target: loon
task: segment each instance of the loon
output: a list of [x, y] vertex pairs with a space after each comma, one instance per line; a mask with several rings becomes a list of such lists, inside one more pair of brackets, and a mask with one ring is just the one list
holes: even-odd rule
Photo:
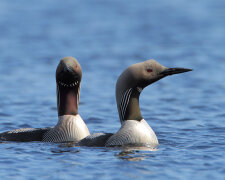
[[32, 141], [55, 142], [77, 142], [82, 139], [91, 134], [90, 133], [85, 123], [82, 119], [78, 112], [79, 101], [80, 93], [80, 86], [82, 75], [81, 66], [75, 58], [71, 57], [64, 57], [59, 63], [56, 70], [57, 99], [58, 121], [55, 127], [39, 128], [25, 128], [17, 129], [10, 131], [0, 133], [0, 141], [18, 141], [23, 142]]
[[168, 68], [160, 64], [156, 61], [151, 59], [146, 61], [131, 65], [126, 70], [122, 72], [117, 81], [116, 88], [116, 95], [117, 107], [121, 124], [121, 128], [115, 134], [109, 133], [97, 133], [90, 135], [78, 142], [78, 145], [83, 146], [104, 146], [108, 147], [119, 146], [124, 146], [128, 145], [135, 146], [143, 146], [148, 147], [155, 148], [159, 145], [157, 137], [155, 133], [149, 125], [143, 118], [140, 111], [139, 102], [139, 97], [143, 89], [149, 85], [167, 76], [180, 73], [191, 71], [191, 69], [179, 68]]

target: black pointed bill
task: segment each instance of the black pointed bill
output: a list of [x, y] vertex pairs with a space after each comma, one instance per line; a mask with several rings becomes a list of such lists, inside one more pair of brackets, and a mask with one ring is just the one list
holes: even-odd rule
[[182, 68], [169, 68], [165, 70], [160, 73], [160, 75], [166, 75], [164, 76], [170, 75], [182, 73], [190, 71], [192, 71], [192, 69]]

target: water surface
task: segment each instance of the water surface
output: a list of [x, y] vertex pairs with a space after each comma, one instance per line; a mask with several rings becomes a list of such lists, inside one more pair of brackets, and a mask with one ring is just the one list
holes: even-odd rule
[[225, 43], [225, 2], [221, 0], [202, 0], [198, 1], [178, 0], [164, 1], [160, 0], [124, 1], [63, 1], [55, 0], [27, 1], [23, 0], [16, 2], [1, 0], [0, 5], [0, 132], [23, 127], [44, 127], [56, 125], [57, 119], [56, 98], [55, 87], [55, 69], [60, 59], [65, 56], [75, 56], [82, 66], [83, 74], [79, 112], [92, 132], [116, 132], [120, 127], [115, 98], [115, 88], [116, 80], [121, 72], [128, 66], [134, 63], [153, 58], [168, 67], [179, 67], [194, 68], [193, 72], [187, 73], [166, 78], [148, 87], [143, 91], [140, 101], [142, 114], [157, 134], [160, 145], [157, 151], [147, 151], [143, 150], [125, 151], [121, 149], [76, 147], [63, 144], [31, 142], [27, 143], [4, 142], [0, 144], [0, 176], [6, 179], [91, 179], [95, 178], [112, 179], [224, 179], [225, 169], [224, 141], [225, 123], [225, 85], [224, 81], [225, 63], [224, 55]]

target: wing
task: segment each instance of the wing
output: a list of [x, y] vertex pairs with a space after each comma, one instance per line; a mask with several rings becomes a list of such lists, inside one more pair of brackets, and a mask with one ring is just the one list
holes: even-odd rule
[[106, 143], [106, 145], [107, 147], [120, 146], [128, 144], [130, 144], [134, 143], [134, 139], [132, 135], [133, 135], [132, 132], [132, 130], [131, 132], [128, 128], [128, 130], [122, 131], [120, 133], [120, 131], [115, 134], [111, 137], [109, 139]]
[[78, 145], [83, 146], [91, 146], [100, 147], [104, 147], [106, 142], [113, 134], [111, 133], [96, 133], [91, 135], [90, 135], [86, 137], [80, 141], [79, 140]]
[[1, 133], [0, 134], [0, 140], [3, 141], [17, 141], [21, 142], [38, 141], [42, 141], [43, 137], [44, 134], [52, 128], [48, 127], [49, 128], [26, 128], [16, 129], [14, 130]]

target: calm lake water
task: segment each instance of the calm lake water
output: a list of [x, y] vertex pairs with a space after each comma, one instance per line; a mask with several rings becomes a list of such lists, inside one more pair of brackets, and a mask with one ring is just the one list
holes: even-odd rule
[[158, 0], [125, 1], [113, 0], [103, 1], [89, 0], [67, 1], [51, 0], [29, 1], [22, 0], [18, 1], [0, 0], [0, 132], [23, 127], [43, 127], [54, 126], [57, 122], [55, 71], [57, 64], [62, 57], [69, 56], [75, 56], [82, 66], [83, 74], [79, 112], [92, 132], [116, 132], [120, 127], [115, 98], [115, 86], [117, 78], [124, 69], [131, 64], [154, 58], [162, 64], [169, 67], [178, 67], [193, 68], [195, 71], [166, 78], [146, 88], [143, 92], [140, 100], [142, 115], [147, 120], [158, 136], [160, 145], [157, 151], [125, 151], [121, 149], [76, 147], [65, 144], [32, 142], [28, 143], [2, 142], [0, 146], [0, 179], [140, 179], [225, 179], [225, 173], [225, 37], [225, 0], [201, 0], [197, 1], [189, 0], [172, 0], [168, 1]]

